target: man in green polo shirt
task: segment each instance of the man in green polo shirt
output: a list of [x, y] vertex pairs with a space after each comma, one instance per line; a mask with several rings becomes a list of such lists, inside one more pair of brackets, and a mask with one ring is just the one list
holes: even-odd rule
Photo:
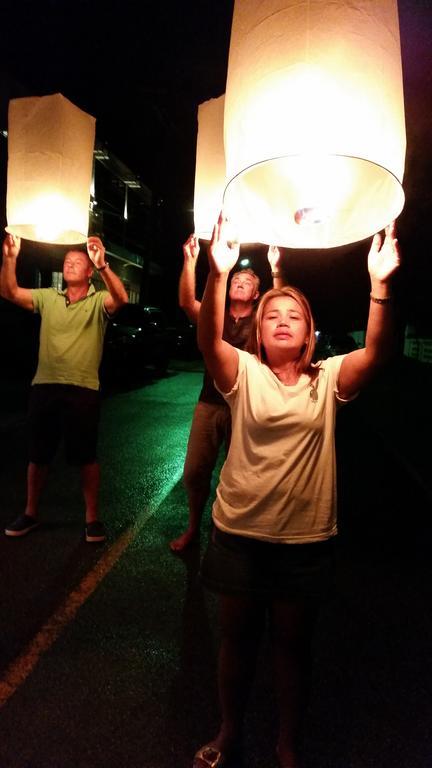
[[[64, 438], [67, 458], [70, 463], [79, 466], [86, 509], [85, 537], [87, 542], [96, 542], [105, 540], [104, 526], [98, 518], [99, 465], [96, 458], [97, 434], [100, 408], [98, 371], [102, 355], [104, 335], [109, 317], [128, 301], [126, 289], [105, 260], [105, 249], [99, 237], [89, 237], [87, 241], [87, 254], [78, 250], [69, 251], [64, 258], [63, 273], [66, 289], [61, 292], [53, 288], [41, 289], [28, 289], [18, 286], [16, 278], [16, 264], [20, 248], [20, 238], [7, 234], [3, 244], [3, 260], [1, 272], [1, 295], [21, 307], [41, 314], [41, 323], [38, 365], [32, 384], [29, 412], [30, 459], [27, 476], [27, 504], [24, 512], [5, 529], [6, 535], [13, 537], [23, 536], [39, 525], [37, 514], [38, 502], [47, 477], [49, 465], [57, 449], [60, 439]], [[99, 272], [107, 289], [97, 293], [90, 281], [94, 268]]]

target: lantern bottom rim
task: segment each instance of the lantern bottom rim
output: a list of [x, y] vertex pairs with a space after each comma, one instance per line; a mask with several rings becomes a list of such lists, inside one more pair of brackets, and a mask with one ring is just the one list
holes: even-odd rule
[[64, 231], [58, 234], [52, 239], [40, 236], [37, 231], [37, 226], [29, 224], [8, 224], [4, 230], [9, 233], [27, 240], [40, 243], [46, 243], [56, 245], [81, 245], [87, 241], [88, 235], [76, 230], [70, 230]]
[[392, 171], [368, 159], [340, 154], [296, 154], [270, 158], [250, 165], [231, 178], [224, 191], [223, 204], [226, 215], [236, 223], [240, 242], [258, 242], [296, 248], [327, 248], [345, 245], [362, 240], [381, 230], [401, 213], [405, 199], [401, 182]]

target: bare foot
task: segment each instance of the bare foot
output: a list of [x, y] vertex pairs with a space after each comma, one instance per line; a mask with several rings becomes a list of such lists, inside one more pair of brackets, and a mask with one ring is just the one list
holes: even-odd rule
[[289, 748], [285, 747], [277, 747], [276, 750], [277, 757], [280, 768], [300, 768], [300, 764], [299, 759], [295, 751]]
[[172, 552], [179, 553], [186, 549], [190, 544], [196, 540], [198, 536], [198, 531], [194, 530], [187, 529], [183, 534], [176, 539], [172, 540], [169, 545]]

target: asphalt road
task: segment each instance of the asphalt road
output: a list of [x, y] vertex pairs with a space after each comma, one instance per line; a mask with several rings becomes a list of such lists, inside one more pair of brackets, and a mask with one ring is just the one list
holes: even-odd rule
[[[200, 384], [200, 373], [172, 371], [167, 377], [124, 392], [112, 393], [104, 400], [100, 450], [103, 469], [101, 505], [110, 534], [107, 544], [92, 547], [83, 541], [83, 508], [76, 474], [57, 457], [41, 509], [45, 525], [19, 541], [0, 536], [1, 581], [0, 692], [0, 768], [189, 768], [195, 749], [214, 735], [218, 719], [215, 667], [217, 648], [216, 604], [213, 597], [202, 590], [198, 578], [199, 558], [208, 532], [209, 509], [199, 546], [181, 558], [172, 555], [166, 543], [180, 531], [187, 515], [181, 473], [191, 415]], [[340, 526], [335, 589], [324, 607], [315, 636], [313, 691], [306, 725], [304, 749], [305, 768], [432, 768], [432, 752], [431, 483], [420, 451], [415, 462], [409, 434], [411, 419], [403, 419], [405, 389], [397, 387], [400, 407], [396, 415], [386, 379], [379, 391], [380, 397], [366, 397], [342, 410], [338, 427]], [[274, 747], [276, 724], [268, 645], [264, 641], [246, 724], [245, 761], [246, 768], [275, 768]], [[0, 493], [0, 528], [23, 509], [25, 476], [24, 421], [19, 412], [1, 429], [2, 458]], [[411, 406], [420, 411], [420, 399]]]

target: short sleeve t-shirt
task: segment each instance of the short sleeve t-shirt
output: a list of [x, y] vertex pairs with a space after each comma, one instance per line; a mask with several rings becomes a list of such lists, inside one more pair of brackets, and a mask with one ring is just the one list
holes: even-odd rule
[[108, 320], [104, 307], [105, 298], [109, 295], [107, 291], [98, 291], [91, 285], [86, 296], [77, 302], [69, 303], [65, 293], [52, 288], [31, 290], [34, 307], [34, 311], [41, 315], [38, 368], [31, 384], [43, 384], [48, 383], [69, 384], [98, 390], [100, 385], [98, 371], [102, 355], [104, 337]]
[[239, 349], [239, 366], [237, 379], [232, 391], [224, 395], [231, 409], [232, 421], [232, 436], [228, 455], [222, 469], [213, 510], [213, 518], [217, 527], [227, 532], [268, 541], [294, 543], [304, 543], [324, 540], [336, 534], [336, 465], [334, 432], [336, 412], [338, 404], [337, 381], [343, 355], [332, 357], [316, 365], [320, 371], [314, 381], [306, 374], [301, 374], [296, 385], [290, 386], [283, 384], [270, 369], [255, 356]]

